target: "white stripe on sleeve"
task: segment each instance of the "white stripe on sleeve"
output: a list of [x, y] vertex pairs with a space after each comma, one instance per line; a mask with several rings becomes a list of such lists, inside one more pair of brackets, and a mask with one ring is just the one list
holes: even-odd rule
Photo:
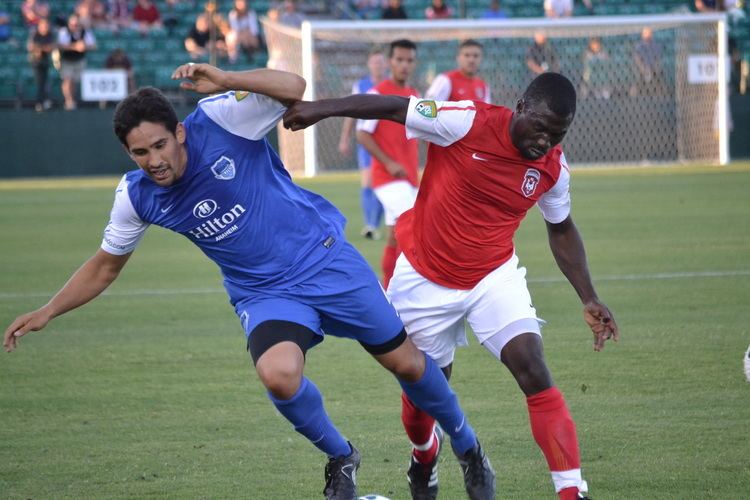
[[101, 248], [108, 253], [115, 255], [124, 255], [130, 253], [135, 249], [142, 238], [149, 224], [142, 221], [134, 209], [128, 193], [128, 183], [124, 175], [116, 190], [114, 202], [109, 221], [104, 232]]
[[446, 101], [450, 96], [452, 87], [451, 80], [444, 74], [442, 73], [437, 75], [428, 89], [425, 94], [425, 98], [439, 101]]
[[287, 109], [283, 104], [276, 100], [261, 94], [236, 91], [230, 91], [225, 93], [205, 98], [199, 102], [199, 106], [212, 121], [231, 133], [252, 140], [261, 140], [269, 131], [274, 128]]
[[471, 129], [476, 113], [476, 109], [473, 102], [469, 100], [452, 102], [448, 101], [433, 101], [411, 96], [405, 125], [407, 138], [412, 139], [417, 138], [445, 147], [450, 145], [462, 139]]
[[553, 224], [559, 223], [563, 221], [569, 216], [571, 209], [571, 201], [569, 189], [570, 181], [570, 176], [569, 169], [564, 154], [561, 154], [560, 158], [561, 168], [560, 175], [555, 185], [548, 191], [541, 196], [537, 203], [540, 210], [545, 220]]

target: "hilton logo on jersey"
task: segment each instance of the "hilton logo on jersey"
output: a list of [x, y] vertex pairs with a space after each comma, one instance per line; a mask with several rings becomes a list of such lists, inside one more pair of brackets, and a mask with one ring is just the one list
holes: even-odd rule
[[[247, 211], [242, 205], [236, 204], [233, 208], [222, 215], [206, 221], [199, 226], [188, 232], [197, 240], [209, 238], [215, 238], [215, 241], [220, 241], [236, 231], [239, 227], [234, 223]], [[208, 199], [202, 201], [195, 205], [193, 213], [196, 218], [204, 219], [209, 217], [218, 209], [218, 205], [214, 200]]]
[[540, 173], [537, 169], [530, 168], [526, 171], [522, 186], [522, 192], [527, 198], [531, 197], [534, 193], [539, 182], [540, 178]]

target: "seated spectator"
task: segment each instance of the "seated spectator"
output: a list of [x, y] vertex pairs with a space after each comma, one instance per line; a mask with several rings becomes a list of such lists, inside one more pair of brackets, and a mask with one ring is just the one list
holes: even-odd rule
[[706, 13], [730, 11], [738, 5], [737, 0], [695, 0], [694, 4], [697, 11], [701, 13]]
[[198, 16], [194, 25], [185, 41], [185, 47], [192, 59], [199, 59], [208, 56], [210, 52], [215, 50], [219, 53], [226, 53], [226, 44], [223, 36], [220, 31], [216, 30], [215, 39], [212, 41], [209, 19], [205, 13]]
[[293, 0], [284, 0], [282, 10], [279, 17], [279, 22], [286, 25], [299, 28], [306, 17], [301, 13], [297, 11], [297, 3]]
[[127, 72], [128, 82], [128, 94], [136, 90], [134, 72], [132, 63], [122, 48], [115, 48], [108, 56], [105, 62], [105, 68], [110, 69], [122, 69]]
[[549, 18], [560, 18], [572, 16], [573, 8], [573, 0], [544, 0], [544, 6], [545, 16]]
[[135, 28], [144, 33], [153, 28], [162, 28], [161, 15], [155, 4], [150, 0], [138, 0], [132, 13], [132, 17]]
[[48, 75], [50, 63], [50, 56], [55, 47], [55, 42], [54, 35], [52, 34], [49, 20], [45, 19], [40, 19], [36, 27], [31, 30], [27, 45], [28, 56], [34, 73], [35, 82], [37, 86], [35, 109], [39, 112], [51, 108], [51, 102], [48, 97]]
[[407, 15], [405, 10], [402, 4], [401, 0], [388, 0], [388, 6], [383, 9], [382, 18], [387, 20], [402, 19], [407, 19]]
[[86, 64], [86, 52], [96, 49], [96, 40], [91, 32], [82, 27], [76, 14], [72, 14], [68, 19], [67, 25], [59, 30], [57, 42], [60, 50], [60, 74], [62, 81], [62, 90], [65, 101], [65, 110], [71, 110], [76, 108], [76, 88]]
[[41, 18], [48, 18], [50, 14], [50, 9], [47, 3], [35, 0], [25, 0], [21, 6], [21, 12], [24, 22], [27, 27], [36, 26]]
[[444, 0], [432, 0], [430, 6], [426, 8], [425, 13], [425, 17], [430, 20], [439, 19], [448, 19], [453, 17], [453, 9], [446, 4], [445, 4]]
[[129, 28], [132, 24], [132, 20], [130, 15], [129, 0], [108, 0], [108, 7], [107, 11], [109, 22], [114, 30]]
[[99, 0], [79, 0], [73, 11], [77, 14], [81, 24], [84, 28], [89, 29], [102, 26], [107, 24], [107, 14], [105, 5]]
[[252, 61], [253, 53], [260, 47], [259, 26], [256, 12], [247, 6], [247, 0], [234, 0], [234, 7], [229, 13], [228, 17], [229, 25], [229, 31], [226, 37], [227, 49], [230, 62], [236, 62], [240, 49], [245, 52], [249, 61]]
[[0, 10], [0, 42], [5, 42], [11, 38], [10, 17], [8, 13], [4, 11]]
[[483, 13], [482, 18], [485, 19], [505, 19], [509, 17], [506, 11], [502, 9], [500, 0], [492, 0], [488, 9]]
[[583, 80], [582, 97], [587, 97], [589, 96], [600, 99], [609, 99], [612, 94], [612, 87], [610, 79], [610, 74], [608, 66], [609, 60], [609, 55], [604, 48], [600, 39], [595, 37], [589, 39], [588, 46], [584, 54], [583, 69], [582, 76]]

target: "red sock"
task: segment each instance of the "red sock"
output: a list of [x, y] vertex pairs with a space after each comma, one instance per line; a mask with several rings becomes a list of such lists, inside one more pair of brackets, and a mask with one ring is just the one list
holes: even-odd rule
[[[402, 392], [402, 412], [401, 416], [403, 425], [408, 437], [412, 443], [421, 447], [427, 445], [433, 435], [434, 430], [435, 420], [425, 412], [415, 406], [406, 395]], [[424, 450], [414, 449], [413, 453], [417, 461], [421, 463], [430, 463], [434, 458], [438, 450], [438, 443], [436, 438], [429, 449]]]
[[398, 245], [390, 246], [386, 244], [384, 248], [381, 264], [383, 275], [383, 284], [385, 289], [387, 289], [391, 278], [392, 278], [396, 262], [400, 252]]
[[[573, 470], [580, 470], [580, 455], [575, 426], [564, 399], [561, 393], [555, 386], [534, 395], [527, 397], [527, 402], [532, 433], [547, 461], [550, 470], [553, 474], [553, 481], [557, 481], [554, 473]], [[562, 490], [558, 484], [555, 489], [559, 489], [559, 499], [564, 500], [576, 497], [578, 491], [578, 487], [571, 487], [568, 482]]]
[[579, 498], [578, 494], [580, 490], [576, 487], [569, 487], [565, 488], [558, 493], [559, 500], [578, 500]]

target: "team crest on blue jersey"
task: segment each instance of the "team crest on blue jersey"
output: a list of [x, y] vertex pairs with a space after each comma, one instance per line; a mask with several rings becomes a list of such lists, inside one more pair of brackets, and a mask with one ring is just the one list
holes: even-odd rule
[[215, 162], [211, 169], [214, 174], [215, 178], [222, 180], [231, 180], [235, 177], [236, 171], [235, 164], [233, 160], [223, 155], [220, 159]]
[[527, 198], [532, 196], [536, 189], [540, 179], [540, 173], [537, 169], [530, 168], [526, 171], [522, 186], [522, 192]]

